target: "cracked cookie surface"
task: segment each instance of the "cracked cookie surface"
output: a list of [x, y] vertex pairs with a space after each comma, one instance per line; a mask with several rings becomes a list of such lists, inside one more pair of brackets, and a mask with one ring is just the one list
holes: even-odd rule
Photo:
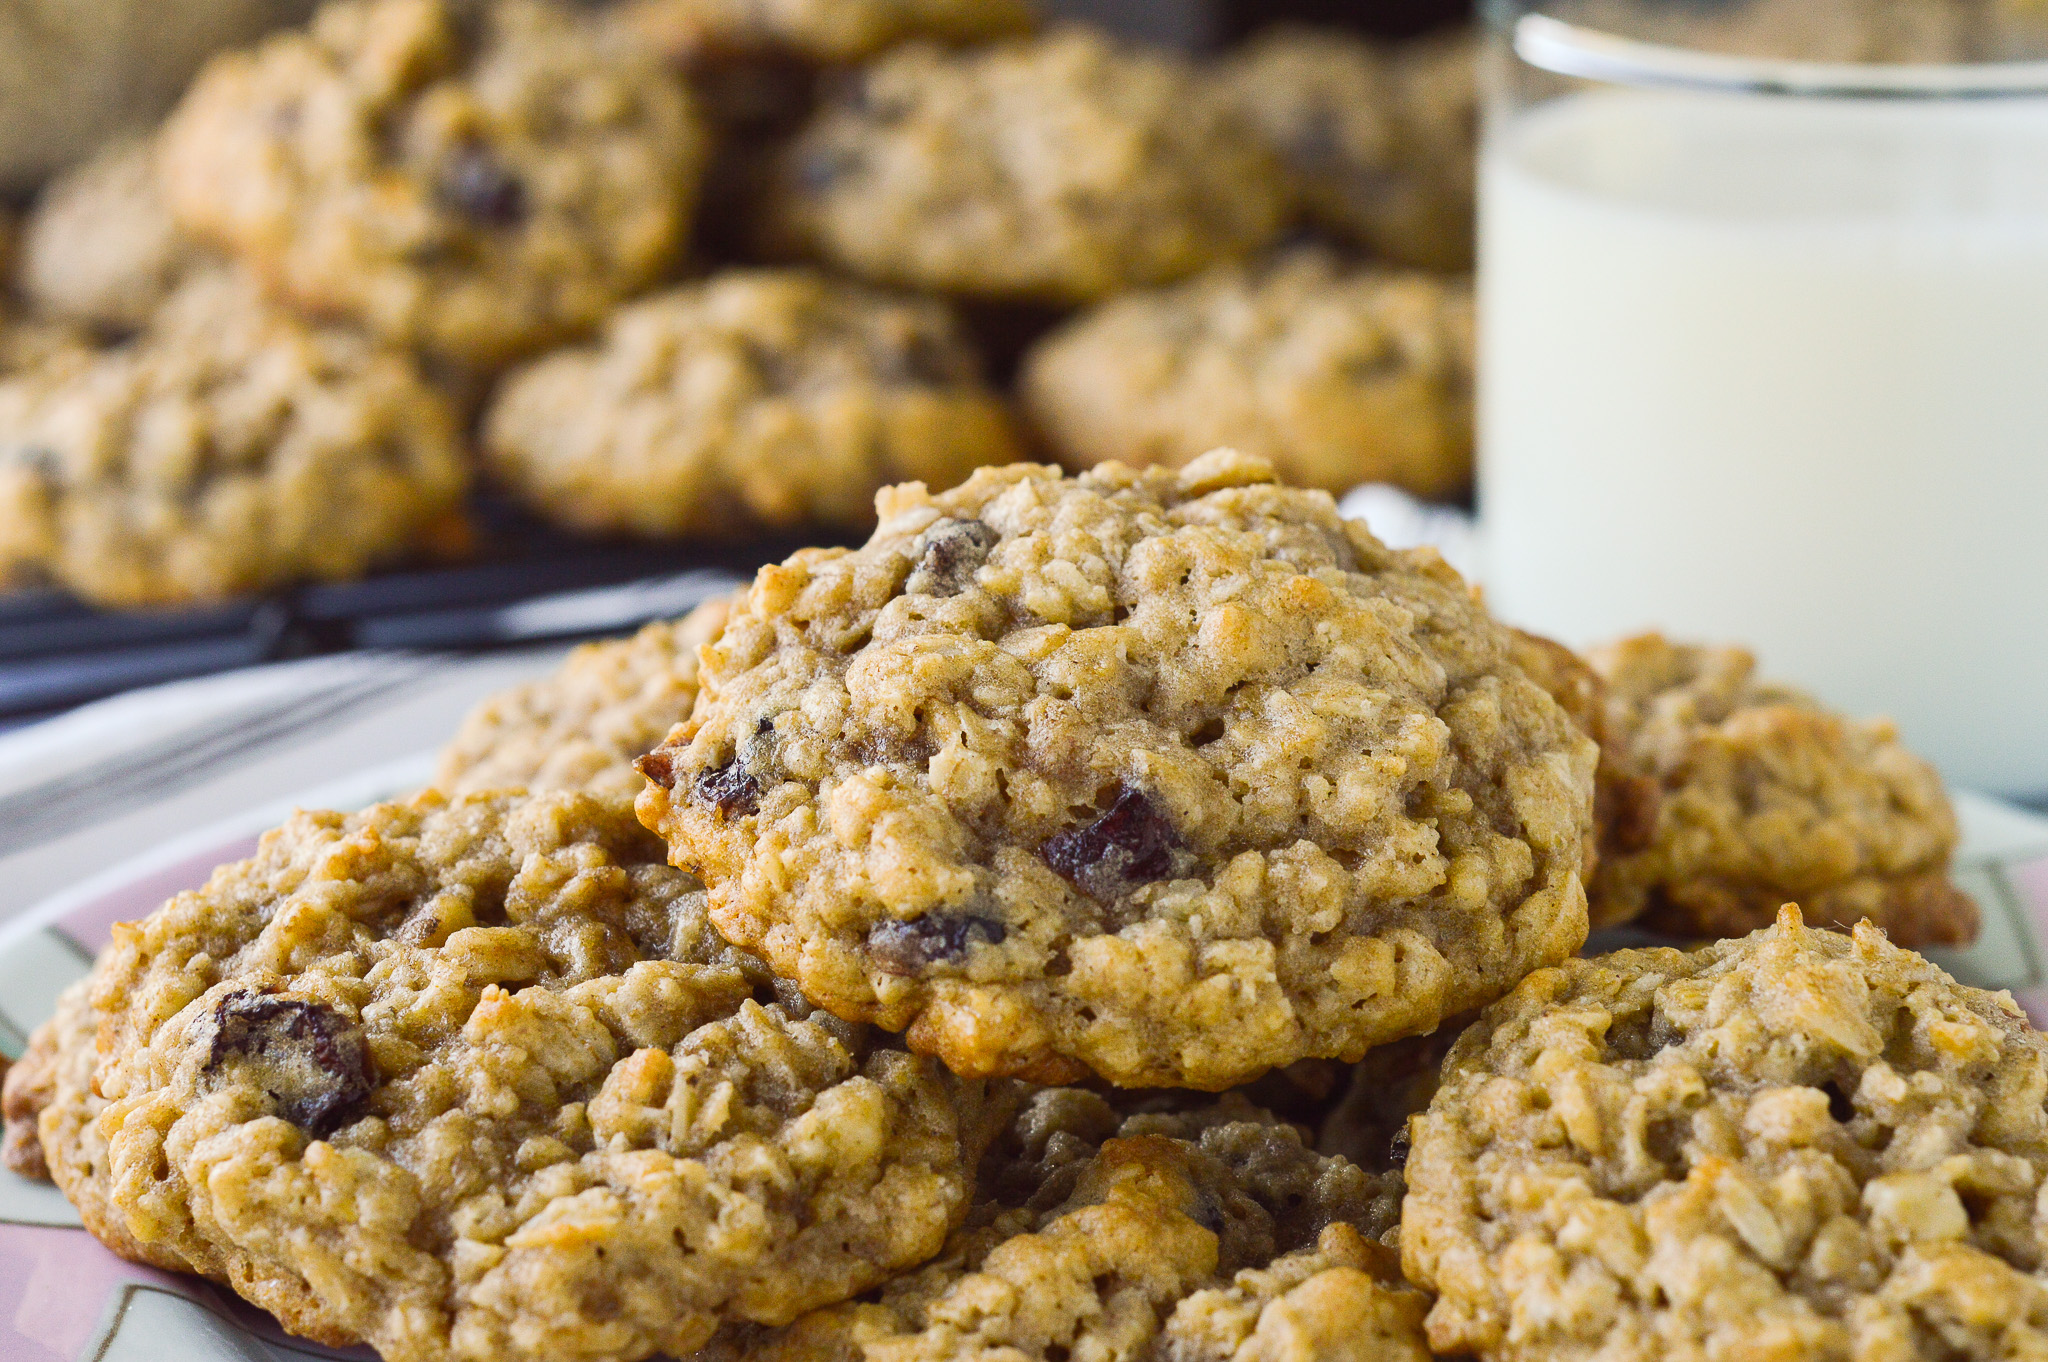
[[264, 300], [242, 272], [220, 268], [195, 274], [160, 307], [144, 332], [109, 348], [61, 347], [0, 383], [0, 575], [41, 575], [98, 604], [126, 607], [214, 599], [304, 580], [344, 580], [427, 545], [456, 521], [469, 478], [451, 411], [406, 355], [338, 329], [314, 325]]
[[696, 696], [697, 648], [722, 629], [732, 602], [722, 599], [702, 605], [681, 619], [647, 625], [632, 637], [580, 645], [551, 676], [492, 695], [472, 710], [440, 756], [435, 785], [453, 794], [522, 787], [533, 791], [572, 790], [631, 801], [647, 784], [632, 762], [656, 747], [689, 712]]
[[1772, 928], [1695, 951], [1631, 950], [1535, 973], [1457, 1042], [1428, 1111], [1413, 1122], [1400, 1241], [1409, 1278], [1439, 1294], [1428, 1324], [1437, 1351], [1496, 1359], [1701, 1359], [1733, 1356], [1844, 1359], [2035, 1356], [2048, 1342], [2048, 1243], [2036, 1205], [2048, 1168], [2048, 1044], [2008, 996], [1965, 987], [1865, 924], [1849, 935], [1807, 928], [1789, 906]]
[[883, 524], [862, 550], [807, 551], [763, 572], [704, 657], [694, 716], [640, 766], [654, 781], [639, 805], [678, 863], [704, 876], [717, 927], [841, 1016], [880, 1022], [963, 1073], [1059, 1079], [1092, 1071], [1120, 1085], [1223, 1088], [1306, 1057], [1350, 1058], [1502, 994], [1526, 972], [1575, 952], [1587, 931], [1580, 871], [1590, 833], [1594, 745], [1512, 661], [1512, 640], [1432, 552], [1391, 552], [1320, 493], [1280, 487], [1267, 464], [1221, 451], [1177, 472], [1108, 465], [1071, 479], [1032, 465], [983, 470], [949, 494], [900, 487], [882, 496]]
[[487, 464], [538, 515], [588, 531], [667, 537], [683, 534], [731, 537], [769, 528], [870, 526], [876, 490], [904, 479], [951, 487], [979, 465], [1013, 460], [1020, 449], [1004, 402], [980, 377], [979, 363], [943, 302], [875, 291], [806, 270], [738, 270], [624, 307], [608, 321], [600, 342], [548, 355], [506, 380], [488, 415], [484, 439]]
[[1137, 465], [1179, 466], [1221, 445], [1269, 459], [1289, 482], [1340, 493], [1366, 482], [1392, 482], [1419, 496], [1446, 496], [1471, 479], [1474, 321], [1469, 283], [1428, 275], [1346, 266], [1324, 250], [1299, 250], [1255, 266], [1227, 266], [1161, 290], [1120, 295], [1044, 339], [1026, 360], [1022, 383], [1028, 409], [1070, 468], [1113, 459]]
[[1427, 1298], [1401, 1282], [1389, 1247], [1400, 1182], [1306, 1150], [1295, 1131], [1253, 1108], [1227, 1099], [1190, 1112], [1122, 1118], [1099, 1096], [1072, 1088], [1036, 1093], [984, 1162], [974, 1210], [940, 1257], [861, 1301], [813, 1313], [778, 1331], [734, 1330], [718, 1338], [701, 1362], [934, 1362], [994, 1356], [1037, 1362], [1069, 1357], [1148, 1356], [1183, 1362], [1424, 1362], [1420, 1328]]
[[707, 928], [694, 887], [668, 867], [623, 804], [573, 794], [448, 796], [430, 793], [356, 814], [300, 813], [244, 861], [116, 934], [93, 974], [109, 1199], [131, 1237], [228, 1283], [297, 1332], [330, 1343], [367, 1341], [387, 1359], [627, 1359], [697, 1348], [727, 1319], [776, 1323], [849, 1296], [933, 1255], [965, 1213], [983, 1138], [980, 1088], [803, 1005]]
[[253, 262], [284, 294], [309, 307], [350, 317], [377, 334], [483, 369], [590, 327], [619, 299], [656, 281], [681, 253], [708, 146], [687, 93], [651, 50], [596, 17], [532, 0], [332, 0], [308, 27], [217, 58], [196, 82], [162, 134], [163, 181], [173, 213], [187, 229]]
[[1264, 246], [1282, 229], [1285, 195], [1278, 168], [1265, 147], [1206, 77], [1177, 57], [1124, 47], [1088, 30], [1066, 30], [959, 55], [922, 43], [890, 53], [829, 99], [785, 155], [774, 200], [775, 232], [857, 274], [891, 283], [982, 296], [1082, 303], [1131, 287], [1163, 283]]
[[1842, 717], [1803, 692], [1758, 678], [1753, 655], [1740, 648], [1678, 644], [1645, 634], [1591, 652], [1587, 658], [1606, 681], [1610, 756], [1635, 783], [1642, 799], [1625, 827], [1607, 827], [1590, 891], [1596, 924], [1631, 920], [1680, 937], [1733, 937], [1770, 923], [1783, 903], [1797, 900], [1809, 921], [1845, 928], [1867, 916], [1903, 946], [1967, 944], [1979, 930], [1978, 907], [1949, 881], [1948, 866], [1960, 832], [1938, 773], [1903, 746], [1890, 722]]

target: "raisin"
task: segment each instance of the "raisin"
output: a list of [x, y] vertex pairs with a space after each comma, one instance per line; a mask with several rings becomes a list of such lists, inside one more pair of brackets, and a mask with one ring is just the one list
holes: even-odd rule
[[372, 1086], [368, 1049], [361, 1029], [340, 1013], [320, 1003], [278, 996], [236, 992], [223, 997], [214, 1010], [215, 1029], [205, 1068], [216, 1072], [235, 1060], [261, 1084], [282, 1117], [316, 1138], [323, 1138], [356, 1117], [368, 1097]]
[[1855, 1118], [1857, 1111], [1852, 1099], [1835, 1081], [1830, 1080], [1821, 1086], [1828, 1099], [1831, 1118], [1838, 1124], [1847, 1124]]
[[636, 769], [647, 778], [664, 789], [673, 790], [675, 783], [674, 750], [664, 746], [656, 749], [639, 758], [634, 764]]
[[1411, 1139], [1408, 1125], [1404, 1122], [1390, 1140], [1387, 1157], [1387, 1165], [1389, 1170], [1397, 1171], [1405, 1169], [1411, 1146]]
[[916, 977], [934, 964], [958, 962], [973, 944], [1002, 944], [1008, 933], [1003, 924], [991, 918], [970, 914], [934, 914], [908, 921], [889, 919], [879, 923], [868, 933], [867, 948], [872, 961], [884, 972], [901, 977]]
[[982, 521], [944, 518], [931, 525], [920, 537], [917, 564], [905, 587], [907, 593], [940, 596], [956, 595], [973, 583], [975, 575], [999, 541], [999, 533]]
[[963, 352], [941, 335], [919, 331], [891, 345], [879, 355], [881, 377], [895, 384], [931, 387], [951, 387], [973, 382], [975, 375]]
[[740, 761], [734, 761], [726, 766], [701, 773], [696, 780], [693, 788], [696, 799], [714, 804], [722, 816], [730, 817], [735, 814], [748, 815], [758, 812], [760, 789], [759, 783]]
[[823, 147], [808, 151], [797, 158], [794, 169], [796, 181], [803, 190], [816, 195], [828, 194], [842, 181], [864, 168], [864, 158], [851, 148]]
[[457, 149], [443, 167], [439, 189], [444, 200], [471, 220], [488, 226], [511, 227], [520, 225], [527, 217], [526, 189], [522, 181], [489, 147], [472, 141]]
[[1174, 850], [1181, 844], [1173, 825], [1141, 791], [1126, 786], [1107, 812], [1088, 826], [1056, 835], [1044, 844], [1039, 855], [1052, 869], [1083, 892], [1100, 901], [1110, 902], [1140, 885], [1160, 879], [1171, 871]]

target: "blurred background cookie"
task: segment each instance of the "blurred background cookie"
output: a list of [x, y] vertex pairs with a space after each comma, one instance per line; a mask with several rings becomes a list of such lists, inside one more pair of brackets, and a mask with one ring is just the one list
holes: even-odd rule
[[347, 332], [313, 326], [261, 300], [247, 277], [225, 271], [198, 275], [163, 305], [137, 337], [105, 349], [70, 346], [0, 382], [0, 576], [55, 581], [93, 602], [129, 606], [215, 599], [305, 579], [344, 579], [418, 549], [457, 520], [468, 477], [452, 417], [406, 356]]
[[1278, 163], [1213, 81], [1177, 55], [1120, 44], [1092, 30], [1070, 29], [962, 55], [916, 43], [890, 54], [841, 87], [797, 138], [778, 171], [768, 228], [779, 245], [809, 251], [869, 279], [978, 296], [1074, 303], [1098, 299], [1120, 289], [1166, 282], [1267, 245], [1283, 226], [1286, 190]]
[[249, 260], [282, 294], [313, 310], [347, 316], [383, 338], [424, 348], [460, 364], [484, 369], [593, 326], [614, 302], [653, 283], [681, 253], [706, 147], [687, 93], [647, 49], [594, 18], [530, 0], [493, 0], [470, 9], [447, 0], [334, 0], [305, 31], [285, 34], [209, 65], [164, 131], [162, 176], [173, 213], [191, 232]]
[[1227, 266], [1159, 291], [1124, 293], [1050, 334], [1026, 359], [1020, 385], [1026, 408], [1062, 462], [1079, 469], [1109, 459], [1177, 467], [1221, 445], [1269, 459], [1289, 482], [1341, 492], [1365, 482], [1390, 482], [1421, 496], [1443, 496], [1461, 490], [1471, 478], [1474, 321], [1469, 281], [1345, 264], [1323, 250], [1297, 250], [1255, 266]]
[[882, 293], [804, 270], [731, 272], [635, 304], [614, 316], [599, 342], [545, 357], [507, 379], [485, 420], [484, 455], [491, 473], [539, 515], [589, 531], [644, 535], [742, 535], [765, 527], [834, 526], [858, 528], [873, 522], [873, 494], [884, 485], [913, 479], [948, 488], [982, 464], [1008, 462], [1020, 452], [1005, 406], [979, 379], [977, 363], [941, 302]]
[[175, 224], [159, 190], [154, 138], [132, 135], [111, 141], [90, 159], [54, 178], [43, 190], [23, 228], [18, 283], [31, 304], [45, 316], [116, 330], [141, 328], [203, 251]]

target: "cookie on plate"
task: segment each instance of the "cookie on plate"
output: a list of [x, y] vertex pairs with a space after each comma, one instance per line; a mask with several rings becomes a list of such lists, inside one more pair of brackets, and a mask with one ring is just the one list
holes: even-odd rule
[[728, 1330], [706, 1353], [704, 1362], [803, 1362], [880, 1357], [927, 1362], [1001, 1355], [1022, 1362], [1050, 1362], [1069, 1357], [1162, 1357], [1187, 1362], [1297, 1358], [1368, 1362], [1424, 1362], [1420, 1325], [1427, 1299], [1399, 1280], [1389, 1240], [1399, 1196], [1399, 1177], [1370, 1176], [1340, 1159], [1323, 1158], [1304, 1147], [1296, 1130], [1231, 1099], [1188, 1113], [1123, 1118], [1096, 1093], [1052, 1088], [1036, 1094], [984, 1162], [975, 1210], [938, 1260], [887, 1284], [870, 1300], [823, 1309], [780, 1330]]
[[0, 382], [0, 576], [45, 577], [96, 603], [125, 607], [214, 599], [306, 579], [340, 580], [421, 547], [455, 520], [468, 477], [452, 415], [405, 355], [339, 330], [314, 326], [264, 301], [246, 275], [222, 269], [193, 275], [134, 338], [104, 350], [67, 349]]
[[1261, 141], [1208, 78], [1176, 56], [1125, 47], [1091, 31], [1068, 29], [960, 55], [925, 43], [904, 47], [841, 85], [783, 157], [771, 210], [777, 238], [871, 279], [978, 296], [1070, 303], [1183, 277], [1215, 262], [1248, 254], [1269, 243], [1283, 227], [1286, 195], [1279, 168]]
[[307, 307], [350, 317], [384, 338], [425, 348], [455, 363], [483, 369], [589, 328], [621, 298], [655, 282], [682, 251], [707, 141], [685, 90], [649, 48], [603, 20], [534, 0], [331, 0], [308, 28], [214, 60], [164, 128], [163, 181], [173, 213], [191, 231], [251, 260], [282, 292]]
[[1323, 494], [1279, 486], [1269, 464], [1221, 450], [1175, 472], [1106, 465], [1073, 478], [1036, 465], [983, 470], [952, 493], [898, 487], [879, 498], [883, 524], [861, 550], [809, 550], [764, 570], [703, 658], [693, 716], [639, 765], [652, 780], [639, 812], [708, 887], [717, 927], [841, 1016], [879, 1022], [963, 1073], [1219, 1090], [1306, 1057], [1351, 1058], [1502, 994], [1526, 972], [1578, 950], [1586, 930], [1580, 872], [1590, 831], [1595, 746], [1512, 660], [1510, 637], [1432, 551], [1391, 552]]
[[1225, 63], [1224, 83], [1243, 114], [1269, 142], [1282, 161], [1307, 216], [1319, 227], [1400, 264], [1459, 272], [1472, 268], [1478, 132], [1477, 36], [1467, 30], [1385, 46], [1341, 31], [1281, 25], [1261, 35]]
[[1429, 1110], [1413, 1122], [1400, 1241], [1409, 1278], [1438, 1294], [1427, 1328], [1437, 1352], [1500, 1359], [2027, 1357], [2048, 1346], [2048, 1242], [2036, 1204], [2048, 1170], [2048, 1045], [2009, 996], [1966, 987], [1865, 924], [1849, 935], [1806, 928], [1789, 906], [1772, 928], [1696, 951], [1631, 950], [1535, 973], [1458, 1041]]
[[113, 141], [91, 159], [57, 177], [44, 188], [24, 226], [19, 282], [23, 292], [41, 315], [116, 331], [144, 327], [201, 253], [173, 221], [158, 186], [154, 138], [130, 137]]
[[624, 805], [576, 794], [445, 796], [431, 792], [354, 815], [300, 812], [257, 851], [137, 924], [120, 926], [93, 974], [110, 1201], [133, 1237], [231, 1285], [298, 1333], [332, 1344], [368, 1342], [387, 1359], [629, 1359], [695, 1350], [726, 1320], [776, 1324], [850, 1296], [933, 1255], [964, 1215], [987, 1132], [982, 1088], [779, 994], [702, 925], [698, 895], [658, 857]]
[[1588, 658], [1607, 684], [1611, 756], [1642, 796], [1633, 816], [1607, 826], [1591, 894], [1595, 923], [1637, 920], [1657, 930], [1685, 938], [1740, 936], [1772, 921], [1780, 904], [1796, 900], [1813, 923], [1845, 928], [1866, 917], [1908, 946], [1967, 944], [1979, 930], [1978, 907], [1948, 879], [1948, 863], [1959, 838], [1955, 816], [1935, 769], [1902, 746], [1890, 722], [1852, 720], [1831, 711], [1803, 692], [1756, 677], [1754, 656], [1742, 648], [1676, 644], [1652, 633], [1594, 650]]
[[980, 379], [977, 362], [943, 303], [879, 292], [804, 270], [733, 271], [632, 305], [612, 316], [599, 343], [546, 356], [505, 381], [485, 421], [486, 466], [539, 515], [582, 530], [650, 536], [744, 534], [766, 528], [871, 526], [875, 492], [886, 484], [912, 479], [947, 488], [982, 464], [1009, 462], [1020, 450], [1005, 405]]
[[1036, 22], [1035, 6], [1028, 0], [628, 0], [623, 19], [655, 42], [674, 59], [689, 62], [726, 57], [794, 57], [813, 64], [863, 61], [908, 40], [921, 38], [953, 43], [976, 43], [1028, 32]]
[[1080, 469], [1111, 458], [1137, 465], [1179, 466], [1223, 444], [1269, 458], [1288, 481], [1340, 493], [1365, 482], [1391, 482], [1424, 497], [1448, 495], [1471, 480], [1474, 319], [1469, 281], [1345, 265], [1325, 250], [1293, 251], [1255, 266], [1226, 266], [1161, 290], [1120, 295], [1040, 341], [1025, 363], [1021, 384], [1029, 412], [1065, 463]]
[[656, 747], [689, 712], [696, 695], [697, 649], [722, 629], [732, 602], [722, 599], [705, 604], [679, 620], [649, 624], [632, 637], [582, 645], [551, 676], [490, 696], [471, 711], [440, 757], [435, 786], [453, 793], [522, 787], [532, 790], [582, 790], [598, 796], [631, 801], [647, 784], [632, 762]]

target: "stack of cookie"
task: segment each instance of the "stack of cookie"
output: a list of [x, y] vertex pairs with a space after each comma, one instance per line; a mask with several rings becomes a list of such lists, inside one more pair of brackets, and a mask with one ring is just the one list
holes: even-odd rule
[[[1388, 53], [1359, 41], [1290, 30], [1209, 64], [1070, 27], [1039, 34], [1025, 0], [619, 0], [328, 0], [305, 24], [214, 59], [160, 129], [118, 140], [46, 185], [27, 222], [0, 331], [0, 585], [48, 582], [112, 607], [176, 604], [354, 575], [402, 558], [466, 553], [465, 491], [480, 477], [542, 518], [587, 535], [665, 538], [870, 529], [876, 490], [904, 479], [947, 487], [1038, 444], [1076, 470], [1107, 459], [1174, 467], [1223, 442], [1269, 457], [1294, 481], [1335, 491], [1379, 478], [1427, 495], [1456, 495], [1470, 478], [1470, 351], [1471, 52], [1468, 39]], [[992, 345], [1023, 367], [1016, 403], [987, 380], [980, 351]], [[1283, 231], [1306, 221], [1325, 242], [1274, 252]]]
[[1955, 827], [1938, 782], [1889, 735], [1755, 679], [1745, 654], [1639, 639], [1587, 660], [1499, 625], [1432, 551], [1393, 551], [1261, 462], [1221, 450], [1179, 469], [992, 467], [950, 491], [891, 488], [864, 548], [803, 551], [688, 619], [579, 651], [557, 675], [486, 702], [446, 750], [435, 790], [357, 814], [305, 813], [116, 940], [6, 1079], [9, 1164], [55, 1178], [105, 1244], [139, 1261], [215, 1276], [310, 1338], [371, 1344], [388, 1358], [1032, 1358], [1370, 1359], [1709, 1356], [2024, 1357], [2048, 1342], [2048, 1234], [2034, 1208], [2048, 1171], [2048, 1046], [2006, 998], [1961, 987], [1867, 921], [1820, 931], [1788, 907], [1739, 940], [1579, 959], [1591, 922], [1649, 911], [1663, 930], [1740, 930], [1769, 898], [1798, 893], [1832, 924], [1869, 911], [1930, 935], [1968, 925], [1942, 874]]

